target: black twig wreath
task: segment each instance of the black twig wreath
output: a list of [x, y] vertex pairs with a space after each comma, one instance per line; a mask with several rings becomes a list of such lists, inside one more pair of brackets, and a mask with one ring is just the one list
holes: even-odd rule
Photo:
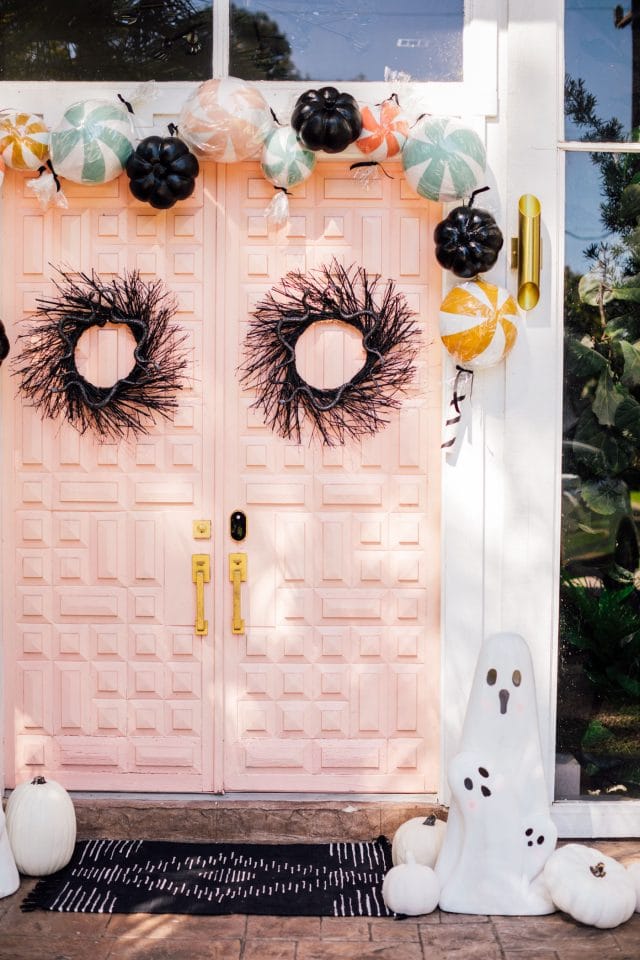
[[[175, 392], [182, 387], [187, 358], [181, 348], [186, 337], [172, 321], [176, 308], [175, 300], [160, 281], [144, 282], [137, 271], [126, 272], [123, 276], [105, 282], [95, 275], [76, 274], [57, 268], [62, 280], [54, 282], [59, 294], [58, 299], [40, 299], [29, 330], [19, 335], [23, 345], [12, 372], [20, 377], [19, 388], [45, 418], [65, 417], [81, 434], [91, 428], [104, 439], [121, 439], [146, 433], [155, 422], [155, 413], [168, 419], [177, 405]], [[128, 327], [136, 342], [133, 367], [127, 375], [108, 387], [96, 386], [85, 379], [77, 370], [75, 352], [81, 334], [93, 327], [102, 327], [109, 323]]]
[[[336, 259], [309, 274], [294, 270], [285, 276], [254, 309], [245, 341], [245, 361], [239, 372], [242, 385], [257, 390], [253, 406], [262, 409], [266, 423], [280, 436], [300, 442], [303, 420], [309, 420], [312, 435], [316, 432], [328, 446], [374, 433], [388, 422], [387, 411], [400, 405], [400, 397], [412, 380], [420, 330], [404, 296], [396, 292], [393, 281], [388, 281], [378, 298], [379, 277], [369, 277], [363, 268], [354, 265], [345, 268]], [[365, 353], [364, 365], [349, 381], [335, 388], [328, 389], [311, 386], [300, 376], [296, 364], [296, 342], [311, 325], [322, 321], [342, 321], [360, 332]]]

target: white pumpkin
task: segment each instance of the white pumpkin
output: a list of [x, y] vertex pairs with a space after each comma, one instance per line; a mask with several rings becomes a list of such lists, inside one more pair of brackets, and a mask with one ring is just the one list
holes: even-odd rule
[[440, 894], [440, 884], [434, 871], [429, 867], [415, 862], [411, 853], [407, 853], [407, 862], [392, 867], [385, 876], [382, 888], [382, 897], [387, 907], [395, 913], [410, 916], [415, 916], [431, 913], [437, 906]]
[[634, 885], [636, 896], [636, 906], [635, 908], [636, 912], [640, 912], [640, 860], [633, 862], [627, 866], [627, 871]]
[[430, 867], [434, 867], [446, 832], [446, 823], [431, 815], [427, 817], [414, 817], [402, 824], [395, 832], [392, 843], [392, 861], [394, 865], [406, 863], [408, 853], [412, 854], [416, 863]]
[[6, 813], [7, 831], [17, 868], [21, 873], [31, 876], [47, 876], [64, 867], [70, 860], [75, 846], [76, 834], [76, 819], [73, 804], [67, 791], [57, 781], [37, 777], [20, 784], [12, 792], [7, 802]]
[[5, 815], [0, 802], [0, 898], [6, 897], [16, 892], [20, 884], [19, 876], [7, 834], [5, 824]]
[[636, 907], [636, 892], [632, 878], [623, 865], [594, 848], [578, 844], [568, 844], [555, 850], [545, 864], [543, 876], [550, 895], [557, 908], [567, 913], [574, 919], [584, 924], [606, 929], [615, 927], [629, 919]]

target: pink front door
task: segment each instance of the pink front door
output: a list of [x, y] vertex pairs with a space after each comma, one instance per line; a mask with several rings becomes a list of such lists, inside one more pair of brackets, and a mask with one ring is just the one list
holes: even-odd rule
[[[439, 374], [434, 328], [440, 281], [430, 242], [438, 210], [410, 195], [401, 178], [377, 180], [369, 191], [354, 181], [346, 164], [326, 163], [296, 193], [287, 230], [268, 229], [263, 213], [271, 191], [252, 164], [226, 168], [205, 163], [195, 196], [163, 214], [131, 199], [124, 177], [92, 189], [65, 184], [70, 208], [41, 212], [19, 176], [9, 174], [5, 183], [5, 231], [14, 233], [3, 259], [4, 317], [16, 356], [21, 318], [33, 311], [38, 296], [52, 294], [53, 264], [111, 277], [134, 267], [148, 280], [160, 276], [179, 299], [177, 319], [189, 332], [193, 363], [175, 420], [128, 444], [103, 443], [42, 419], [16, 395], [16, 381], [3, 366], [4, 675], [8, 785], [44, 770], [71, 788], [194, 791], [229, 790], [406, 791], [435, 790], [438, 776]], [[366, 442], [331, 449], [281, 440], [265, 427], [236, 381], [246, 321], [253, 304], [291, 268], [311, 269], [334, 256], [396, 280], [418, 313], [424, 332], [419, 381], [387, 429]], [[111, 383], [126, 362], [127, 347], [114, 331], [104, 328], [82, 346], [90, 374]], [[194, 634], [195, 592], [191, 577], [191, 554], [210, 554], [213, 576], [204, 591], [209, 635]], [[240, 587], [246, 634], [233, 634], [228, 554], [245, 552], [248, 578]], [[342, 335], [317, 332], [313, 356], [326, 376], [340, 375]], [[238, 544], [229, 537], [229, 516], [234, 509], [246, 512], [249, 535]], [[194, 539], [194, 520], [212, 520], [212, 540]]]

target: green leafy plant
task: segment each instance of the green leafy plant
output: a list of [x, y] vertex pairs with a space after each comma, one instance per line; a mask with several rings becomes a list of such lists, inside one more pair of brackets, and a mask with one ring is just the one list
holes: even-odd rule
[[640, 698], [640, 620], [637, 592], [632, 582], [618, 589], [604, 588], [596, 590], [580, 582], [564, 580], [561, 590], [561, 633], [563, 645], [581, 652], [584, 672], [600, 696], [617, 702]]

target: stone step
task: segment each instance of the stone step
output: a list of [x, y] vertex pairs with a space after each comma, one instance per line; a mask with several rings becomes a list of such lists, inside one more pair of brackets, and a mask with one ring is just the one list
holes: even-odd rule
[[79, 838], [156, 839], [212, 841], [281, 842], [317, 842], [370, 840], [381, 835], [391, 838], [399, 825], [412, 817], [434, 815], [446, 820], [446, 807], [427, 801], [343, 800], [267, 799], [136, 798], [108, 795], [72, 796], [76, 812]]

